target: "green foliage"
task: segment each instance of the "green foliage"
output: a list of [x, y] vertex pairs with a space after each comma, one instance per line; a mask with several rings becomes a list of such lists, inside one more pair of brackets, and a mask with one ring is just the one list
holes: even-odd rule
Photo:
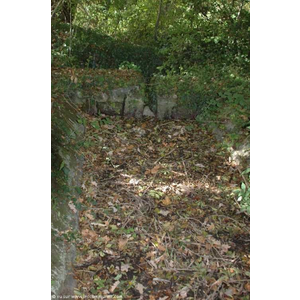
[[150, 190], [148, 194], [150, 194], [148, 195], [156, 199], [160, 199], [163, 195], [164, 194], [160, 191], [152, 190]]
[[[72, 33], [65, 25], [59, 24], [53, 24], [52, 29], [52, 61], [53, 65], [60, 66], [97, 68], [98, 69], [117, 69], [123, 66], [123, 69], [132, 69], [137, 71], [141, 71], [145, 78], [149, 78], [156, 70], [157, 66], [161, 65], [161, 61], [154, 48], [145, 46], [138, 46], [118, 40], [103, 34], [95, 32], [89, 29], [85, 29], [78, 27], [74, 27]], [[127, 64], [126, 62], [131, 62]]]
[[[182, 105], [188, 107], [195, 112], [195, 115], [200, 123], [222, 118], [231, 120], [240, 127], [245, 124], [245, 118], [248, 119], [250, 113], [249, 94], [249, 80], [242, 74], [241, 76], [235, 75], [238, 71], [230, 67], [223, 67], [211, 65], [203, 67], [195, 67], [184, 70], [183, 69], [178, 73], [174, 71], [167, 71], [163, 76], [165, 69], [161, 67], [161, 73], [154, 76], [152, 83], [157, 94], [163, 95], [176, 94], [179, 100]], [[244, 119], [239, 117], [243, 115]]]
[[56, 0], [52, 0], [51, 3], [51, 17], [52, 17], [54, 21], [59, 21], [65, 23], [72, 23], [76, 14], [77, 7], [79, 2], [81, 1], [77, 0], [72, 0], [64, 1]]
[[109, 118], [108, 117], [101, 119], [100, 122], [101, 125], [107, 125], [112, 124], [112, 120]]
[[205, 64], [209, 61], [215, 63], [234, 63], [246, 68], [249, 68], [249, 48], [250, 44], [249, 33], [250, 16], [249, 7], [249, 1], [239, 0], [235, 1], [187, 0], [162, 1], [162, 8], [159, 1], [150, 1], [146, 0], [136, 1], [120, 0], [99, 2], [93, 1], [83, 1], [78, 8], [75, 21], [76, 25], [102, 32], [119, 39], [141, 45], [154, 45], [159, 49], [161, 54], [167, 58], [166, 63], [170, 68], [188, 67], [201, 64]]
[[[74, 64], [88, 66], [94, 68], [116, 68], [124, 61], [132, 62], [142, 70], [147, 77], [155, 72], [156, 67], [163, 64], [164, 68], [178, 72], [182, 68], [187, 69], [196, 65], [201, 67], [211, 64], [223, 66], [234, 64], [249, 73], [250, 45], [250, 37], [249, 33], [250, 19], [249, 1], [240, 0], [227, 2], [220, 0], [215, 1], [209, 0], [200, 1], [196, 0], [188, 0], [162, 1], [162, 7], [159, 7], [159, 1], [150, 1], [146, 0], [136, 1], [82, 1], [78, 4], [75, 0], [71, 7], [77, 9], [72, 15], [76, 17], [71, 25], [66, 27], [66, 22], [53, 22], [53, 33], [56, 37], [53, 46], [53, 58], [62, 60], [69, 56], [69, 64]], [[60, 34], [55, 34], [59, 30]]]
[[250, 117], [250, 85], [249, 78], [242, 73], [239, 75], [236, 74], [237, 71], [231, 68], [222, 68], [219, 72], [215, 72], [213, 78], [209, 83], [209, 90], [213, 92], [203, 108], [198, 114], [197, 119], [200, 123], [211, 122], [216, 121], [220, 123], [224, 122], [225, 123], [229, 121], [233, 124], [237, 133], [243, 128], [245, 124], [249, 123]]
[[[240, 188], [236, 190], [235, 191], [235, 192], [237, 196], [237, 201], [240, 202], [241, 209], [249, 214], [250, 214], [250, 187], [245, 184], [247, 183], [242, 182]], [[247, 175], [250, 180], [250, 168], [247, 168], [246, 170], [241, 173]]]
[[119, 67], [120, 70], [134, 70], [140, 72], [141, 72], [141, 71], [140, 67], [136, 65], [133, 63], [131, 63], [127, 61], [126, 61], [122, 63], [121, 63]]

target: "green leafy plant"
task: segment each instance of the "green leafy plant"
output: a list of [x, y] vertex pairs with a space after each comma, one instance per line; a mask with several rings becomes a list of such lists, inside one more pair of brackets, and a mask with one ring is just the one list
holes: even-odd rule
[[[247, 212], [249, 215], [250, 213], [250, 186], [247, 184], [249, 183], [242, 182], [240, 188], [234, 191], [237, 197], [237, 200], [240, 204], [242, 211]], [[241, 173], [244, 175], [249, 175], [249, 180], [250, 178], [250, 168], [247, 168], [246, 170]]]
[[141, 72], [141, 71], [140, 67], [135, 64], [132, 62], [125, 61], [123, 62], [119, 65], [119, 69], [122, 70], [132, 70], [136, 71]]

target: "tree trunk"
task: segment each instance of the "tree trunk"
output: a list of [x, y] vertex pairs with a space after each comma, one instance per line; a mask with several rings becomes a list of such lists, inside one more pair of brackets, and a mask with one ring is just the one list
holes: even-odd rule
[[51, 16], [51, 18], [56, 16], [56, 12], [57, 13], [59, 14], [57, 16], [60, 21], [64, 23], [69, 23], [69, 24], [73, 22], [75, 15], [78, 2], [77, 0], [61, 0], [59, 1], [52, 1], [52, 5], [53, 9]]
[[157, 39], [158, 29], [161, 15], [163, 0], [160, 0], [159, 7], [158, 11], [157, 18], [155, 26], [154, 40], [156, 41]]

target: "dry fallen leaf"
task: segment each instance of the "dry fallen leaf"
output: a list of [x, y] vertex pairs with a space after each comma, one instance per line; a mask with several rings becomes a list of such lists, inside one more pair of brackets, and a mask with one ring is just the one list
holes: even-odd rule
[[137, 283], [135, 287], [139, 292], [142, 296], [143, 295], [143, 291], [145, 287], [141, 284], [139, 283]]
[[250, 292], [250, 283], [248, 283], [250, 282], [246, 283], [244, 287], [245, 287], [246, 290]]
[[160, 251], [164, 251], [167, 249], [165, 247], [159, 244], [157, 247]]
[[235, 288], [228, 288], [224, 293], [226, 296], [231, 297], [235, 294], [236, 294], [236, 292]]
[[187, 293], [189, 292], [190, 288], [189, 287], [185, 287], [183, 288], [178, 292], [181, 298], [183, 299], [187, 297]]
[[119, 250], [122, 251], [125, 247], [128, 241], [127, 239], [121, 239], [123, 238], [119, 239], [118, 246]]
[[127, 272], [128, 272], [128, 271], [130, 267], [130, 265], [128, 264], [123, 264], [121, 267], [121, 271], [124, 272], [122, 271]]
[[93, 231], [88, 229], [83, 229], [82, 232], [81, 231], [83, 237], [87, 239], [89, 239], [93, 241], [96, 241], [98, 239], [98, 235]]
[[214, 231], [215, 227], [216, 226], [212, 223], [210, 226], [209, 224], [208, 231]]
[[163, 228], [167, 231], [172, 231], [174, 229], [174, 225], [172, 223], [168, 222], [167, 222], [163, 224]]
[[164, 210], [160, 210], [159, 213], [160, 214], [164, 216], [166, 216], [171, 212]]
[[228, 252], [228, 251], [231, 246], [230, 246], [226, 244], [222, 244], [221, 249], [221, 253], [224, 253]]
[[111, 287], [109, 290], [111, 293], [114, 292], [114, 291], [120, 283], [120, 281], [116, 281]]
[[85, 212], [85, 216], [90, 220], [93, 221], [95, 219], [93, 215], [91, 215], [88, 211], [86, 214]]
[[147, 262], [149, 263], [149, 264], [156, 269], [158, 268], [156, 263], [154, 262], [156, 261], [151, 260]]
[[205, 243], [206, 238], [203, 236], [198, 236], [197, 235], [196, 240], [201, 243]]
[[146, 174], [149, 174], [150, 173], [154, 175], [157, 173], [160, 168], [160, 165], [156, 165], [155, 167], [151, 169], [146, 171]]
[[107, 243], [111, 240], [107, 235], [103, 237], [102, 236], [102, 240], [106, 243]]
[[77, 210], [73, 202], [71, 200], [68, 204], [69, 208], [75, 213], [77, 213]]
[[72, 82], [76, 84], [77, 84], [78, 80], [78, 78], [76, 76], [72, 75], [71, 78], [71, 82]]
[[163, 205], [166, 206], [170, 205], [171, 203], [171, 201], [169, 197], [167, 196], [162, 202]]
[[146, 254], [146, 258], [150, 258], [148, 257], [154, 258], [154, 257], [156, 253], [156, 251], [151, 251]]
[[195, 164], [195, 166], [201, 168], [205, 168], [205, 166], [203, 164], [199, 163], [200, 164]]

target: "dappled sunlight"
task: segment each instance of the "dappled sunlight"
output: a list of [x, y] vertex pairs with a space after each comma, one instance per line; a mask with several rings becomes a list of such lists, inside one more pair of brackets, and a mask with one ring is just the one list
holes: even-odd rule
[[[78, 245], [80, 254], [77, 259], [76, 274], [80, 280], [79, 287], [80, 291], [88, 291], [95, 282], [95, 278], [90, 282], [88, 270], [94, 270], [100, 280], [109, 281], [111, 276], [121, 276], [125, 282], [139, 284], [149, 291], [168, 289], [175, 291], [193, 278], [193, 289], [200, 287], [209, 291], [209, 287], [221, 276], [227, 284], [248, 280], [243, 270], [248, 270], [248, 261], [249, 233], [246, 219], [242, 214], [235, 215], [239, 208], [231, 194], [233, 187], [238, 184], [237, 173], [233, 173], [224, 156], [215, 146], [213, 137], [207, 132], [201, 130], [196, 123], [189, 122], [189, 126], [194, 126], [194, 131], [184, 130], [185, 123], [175, 125], [172, 121], [156, 123], [144, 121], [133, 121], [129, 119], [122, 121], [127, 130], [123, 131], [112, 125], [108, 133], [98, 131], [90, 127], [87, 134], [94, 137], [101, 133], [101, 139], [95, 139], [96, 143], [85, 150], [86, 161], [82, 188], [83, 190], [82, 202], [84, 209], [81, 213], [80, 221], [82, 240]], [[203, 280], [203, 275], [209, 279]]]

